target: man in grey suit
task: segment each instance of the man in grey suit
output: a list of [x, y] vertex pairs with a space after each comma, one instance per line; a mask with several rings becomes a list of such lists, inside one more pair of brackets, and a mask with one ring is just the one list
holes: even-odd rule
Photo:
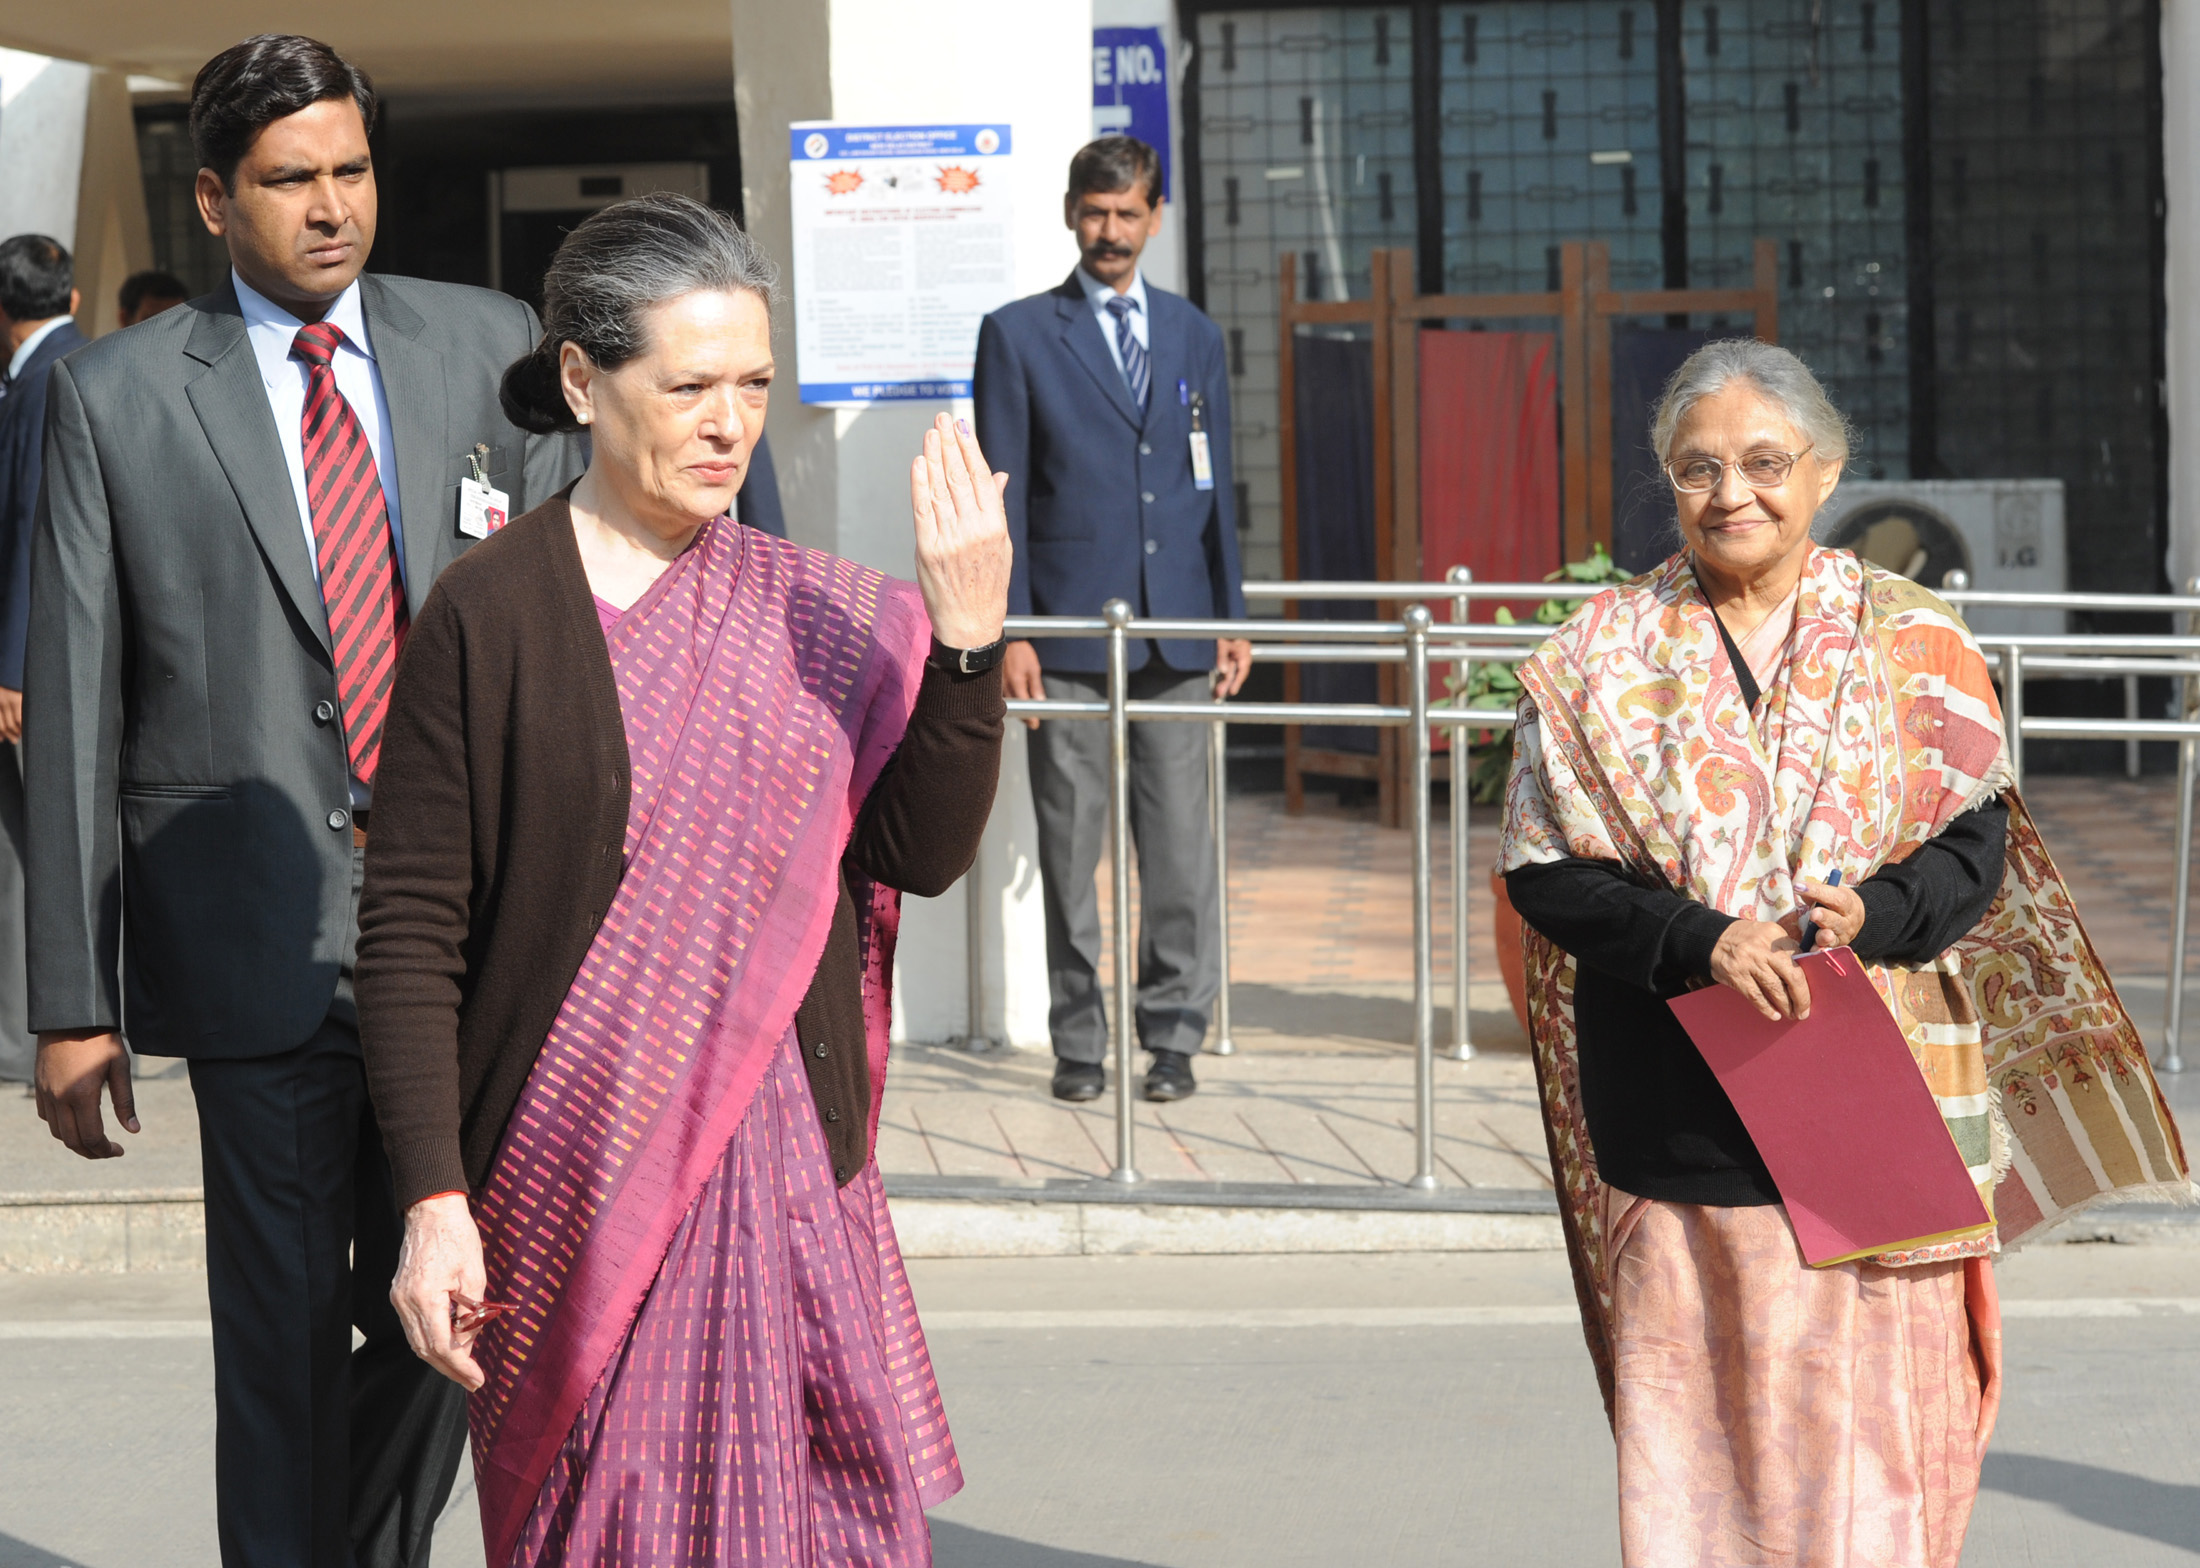
[[201, 1125], [216, 1375], [218, 1522], [228, 1568], [422, 1564], [466, 1438], [462, 1393], [412, 1356], [387, 1296], [402, 1230], [360, 1061], [352, 987], [355, 917], [381, 732], [399, 642], [438, 573], [486, 526], [481, 489], [501, 491], [507, 513], [533, 506], [578, 473], [578, 452], [511, 427], [497, 403], [501, 371], [533, 346], [538, 324], [523, 303], [485, 291], [361, 274], [375, 232], [376, 194], [368, 138], [378, 105], [367, 79], [322, 43], [268, 34], [228, 49], [198, 73], [191, 109], [200, 215], [228, 247], [232, 276], [217, 292], [90, 345], [53, 371], [33, 565], [26, 713], [31, 1022], [38, 1033], [37, 1106], [56, 1137], [87, 1158], [121, 1155], [101, 1119], [102, 1086], [124, 1128], [137, 1129], [121, 1028], [139, 1052], [187, 1058]]
[[27, 632], [30, 534], [40, 481], [46, 388], [55, 363], [88, 341], [73, 323], [79, 300], [70, 253], [56, 239], [27, 233], [0, 242], [0, 385], [6, 396], [0, 400], [0, 1079], [29, 1082], [34, 1068], [34, 1043], [29, 1033], [25, 967], [23, 860], [26, 834], [20, 754], [23, 674]]

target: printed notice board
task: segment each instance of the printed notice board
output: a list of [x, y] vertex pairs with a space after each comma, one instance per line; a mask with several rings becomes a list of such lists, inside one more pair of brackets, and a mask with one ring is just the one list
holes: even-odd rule
[[790, 127], [798, 382], [803, 403], [858, 406], [887, 401], [969, 397], [980, 318], [1014, 297], [1013, 223], [1008, 175], [1013, 140], [1007, 123], [867, 126], [808, 121]]
[[1148, 143], [1159, 155], [1164, 199], [1170, 196], [1170, 126], [1165, 42], [1161, 28], [1103, 27], [1093, 29], [1093, 135], [1128, 134]]

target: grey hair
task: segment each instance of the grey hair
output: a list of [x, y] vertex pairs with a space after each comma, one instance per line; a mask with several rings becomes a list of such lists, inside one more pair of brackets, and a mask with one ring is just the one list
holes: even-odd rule
[[1690, 356], [1667, 382], [1651, 424], [1651, 447], [1661, 464], [1670, 461], [1677, 426], [1697, 403], [1737, 382], [1746, 383], [1777, 406], [1823, 461], [1845, 459], [1851, 448], [1851, 428], [1810, 369], [1790, 350], [1754, 339], [1726, 339], [1709, 342]]
[[500, 388], [502, 407], [516, 427], [540, 434], [580, 429], [564, 397], [558, 368], [563, 344], [576, 343], [597, 367], [612, 371], [647, 350], [645, 314], [650, 308], [686, 294], [703, 291], [748, 292], [770, 307], [777, 280], [776, 268], [761, 246], [731, 217], [682, 194], [656, 193], [612, 204], [583, 219], [561, 242], [544, 280], [544, 332], [535, 349], [507, 369]]

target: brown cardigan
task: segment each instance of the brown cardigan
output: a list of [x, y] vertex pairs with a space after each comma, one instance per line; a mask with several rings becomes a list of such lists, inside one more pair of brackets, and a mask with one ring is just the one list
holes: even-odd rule
[[[533, 510], [463, 556], [442, 574], [405, 642], [378, 764], [361, 913], [355, 986], [367, 1077], [402, 1208], [440, 1191], [477, 1189], [487, 1176], [509, 1116], [620, 882], [628, 807], [628, 760], [616, 685], [563, 498]], [[845, 1184], [867, 1160], [871, 1102], [850, 870], [924, 897], [942, 894], [971, 864], [994, 796], [1005, 710], [999, 671], [968, 678], [928, 663], [902, 744], [861, 808], [847, 852], [828, 943], [795, 1023], [836, 1177]]]

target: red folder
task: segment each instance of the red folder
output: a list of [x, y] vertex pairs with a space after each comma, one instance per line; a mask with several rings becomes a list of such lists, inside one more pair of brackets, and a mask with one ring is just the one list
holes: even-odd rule
[[1802, 956], [1812, 1004], [1808, 1019], [1767, 1020], [1742, 995], [1723, 985], [1709, 986], [1668, 1003], [1736, 1107], [1777, 1185], [1807, 1262], [1816, 1267], [1943, 1242], [1987, 1224], [1990, 1218], [1899, 1027], [1854, 954], [1845, 948]]

